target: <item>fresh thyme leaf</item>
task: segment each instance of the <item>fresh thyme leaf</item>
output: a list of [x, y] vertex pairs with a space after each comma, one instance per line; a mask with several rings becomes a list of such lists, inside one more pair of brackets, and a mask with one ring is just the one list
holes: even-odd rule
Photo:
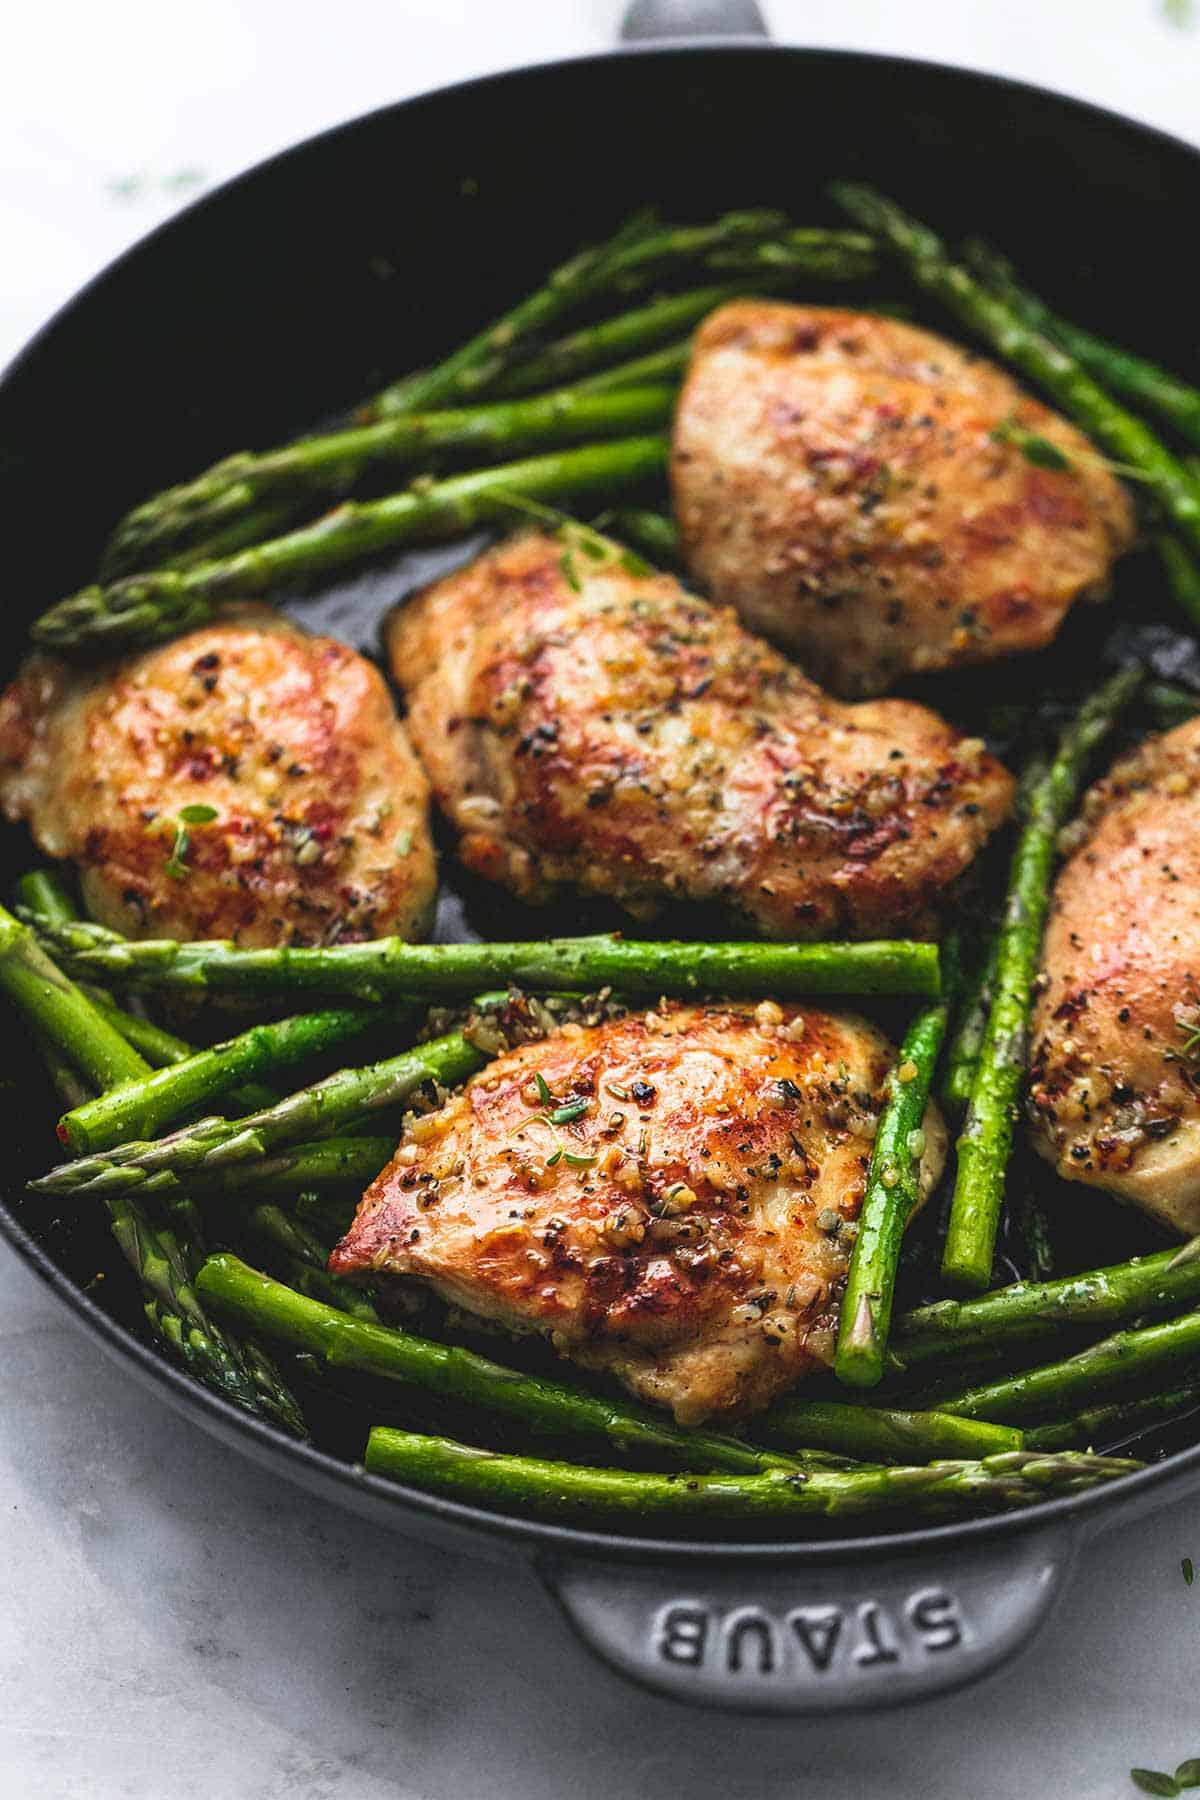
[[1130, 1772], [1130, 1776], [1135, 1786], [1144, 1793], [1155, 1796], [1177, 1796], [1181, 1791], [1175, 1779], [1170, 1775], [1164, 1772], [1134, 1767]]
[[1194, 1584], [1195, 1574], [1193, 1562], [1190, 1556], [1186, 1556], [1182, 1558], [1181, 1566], [1184, 1581], [1189, 1587]]
[[553, 1106], [553, 1095], [542, 1074], [535, 1071], [533, 1078], [539, 1099], [544, 1106]]
[[569, 550], [565, 550], [559, 560], [559, 568], [564, 578], [573, 591], [577, 593], [582, 592], [582, 586], [572, 554]]
[[1069, 471], [1072, 466], [1069, 458], [1050, 440], [1021, 426], [1014, 416], [1010, 416], [990, 431], [989, 435], [993, 441], [1012, 445], [1019, 450], [1026, 460], [1037, 466], [1058, 471]]
[[567, 1151], [563, 1152], [564, 1160], [570, 1165], [576, 1167], [587, 1167], [593, 1165], [597, 1160], [595, 1154], [578, 1154]]
[[182, 808], [179, 813], [175, 836], [170, 854], [165, 865], [167, 874], [174, 880], [185, 880], [189, 871], [187, 859], [190, 848], [189, 825], [209, 823], [218, 817], [217, 808], [205, 803], [193, 803]]
[[551, 1124], [558, 1125], [570, 1123], [580, 1118], [588, 1111], [590, 1103], [586, 1098], [579, 1098], [556, 1109], [549, 1114], [549, 1120]]
[[559, 1146], [546, 1160], [545, 1165], [546, 1168], [554, 1168], [563, 1158], [565, 1153], [563, 1147]]
[[1174, 1779], [1179, 1789], [1200, 1788], [1200, 1757], [1187, 1759], [1175, 1769]]
[[623, 571], [638, 579], [649, 577], [654, 573], [652, 566], [636, 552], [630, 549], [624, 549], [619, 558], [619, 566]]

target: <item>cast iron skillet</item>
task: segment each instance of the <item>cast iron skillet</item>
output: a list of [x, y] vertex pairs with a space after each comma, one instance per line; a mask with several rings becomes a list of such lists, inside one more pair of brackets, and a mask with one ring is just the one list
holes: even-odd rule
[[[201, 201], [122, 258], [44, 329], [0, 385], [0, 455], [6, 504], [3, 677], [17, 664], [31, 616], [90, 576], [106, 529], [130, 502], [237, 445], [270, 442], [448, 347], [584, 238], [598, 238], [648, 199], [685, 218], [740, 205], [779, 205], [804, 222], [829, 217], [821, 186], [833, 174], [874, 178], [952, 231], [982, 229], [1010, 248], [1041, 287], [1065, 300], [1085, 287], [1089, 322], [1188, 367], [1195, 324], [1190, 289], [1162, 279], [1162, 250], [1200, 201], [1200, 156], [1183, 144], [1099, 110], [1021, 84], [899, 59], [724, 43], [607, 55], [498, 75], [390, 107], [303, 144]], [[22, 1182], [45, 1163], [50, 1102], [24, 1053], [10, 1040], [7, 1203], [0, 1206], [3, 1233], [104, 1348], [218, 1437], [309, 1488], [407, 1533], [486, 1556], [527, 1558], [588, 1644], [624, 1672], [677, 1697], [725, 1707], [790, 1712], [895, 1703], [945, 1690], [990, 1670], [1028, 1638], [1064, 1581], [1080, 1538], [1200, 1483], [1200, 1446], [1106, 1488], [1007, 1517], [881, 1536], [794, 1543], [682, 1542], [567, 1529], [506, 1517], [388, 1484], [321, 1450], [298, 1445], [193, 1384], [136, 1336], [136, 1299], [110, 1278], [103, 1306], [83, 1287], [105, 1242], [100, 1226], [29, 1203]], [[389, 571], [339, 589], [302, 614], [360, 640], [411, 573]], [[29, 857], [23, 832], [0, 841], [3, 889]]]

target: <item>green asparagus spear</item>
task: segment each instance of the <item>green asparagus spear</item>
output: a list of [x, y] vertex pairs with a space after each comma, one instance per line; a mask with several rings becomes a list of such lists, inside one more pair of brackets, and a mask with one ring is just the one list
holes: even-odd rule
[[[539, 288], [433, 368], [395, 383], [360, 410], [363, 418], [383, 417], [457, 404], [492, 389], [564, 317], [598, 295], [618, 292], [633, 293], [670, 270], [707, 261], [721, 249], [779, 232], [785, 223], [780, 214], [760, 210], [728, 213], [710, 224], [695, 226], [660, 226], [642, 219], [629, 222], [608, 243], [586, 249], [555, 269]], [[846, 233], [823, 232], [812, 242], [810, 260], [832, 272], [842, 268], [850, 255], [865, 259]]]
[[483, 461], [659, 429], [670, 421], [675, 397], [673, 385], [633, 385], [629, 378], [614, 391], [596, 394], [565, 389], [535, 397], [437, 413], [413, 414], [306, 438], [266, 452], [233, 454], [189, 482], [163, 491], [127, 515], [108, 551], [111, 564], [125, 572], [164, 564], [198, 539], [208, 539], [266, 501], [282, 494], [296, 498], [299, 510], [320, 510], [349, 493], [368, 471], [410, 468], [452, 451], [469, 453]]
[[57, 871], [49, 869], [39, 869], [24, 873], [17, 882], [17, 897], [21, 905], [54, 923], [69, 923], [79, 918], [79, 910]]
[[1200, 1407], [1200, 1378], [1192, 1377], [1162, 1390], [1085, 1408], [1056, 1420], [1035, 1426], [1024, 1433], [1026, 1446], [1040, 1450], [1061, 1450], [1117, 1443], [1168, 1422]]
[[[733, 281], [696, 288], [667, 297], [580, 329], [545, 346], [498, 380], [492, 391], [499, 396], [520, 395], [575, 381], [595, 370], [605, 370], [674, 340], [682, 333], [689, 333], [711, 310], [746, 295], [746, 282]], [[755, 282], [760, 291], [776, 291], [794, 284], [794, 273], [788, 270]]]
[[28, 1020], [98, 1088], [141, 1077], [147, 1065], [114, 1028], [101, 1018], [82, 992], [60, 970], [40, 946], [33, 932], [0, 906], [0, 986]]
[[886, 1099], [876, 1133], [841, 1312], [834, 1368], [838, 1380], [851, 1386], [868, 1387], [877, 1384], [882, 1377], [890, 1327], [897, 1268], [903, 1234], [920, 1198], [921, 1165], [926, 1146], [923, 1126], [933, 1075], [947, 1024], [948, 1000], [944, 997], [917, 1014], [904, 1036], [897, 1062], [889, 1073]]
[[323, 1302], [365, 1322], [379, 1324], [379, 1315], [367, 1294], [327, 1270], [328, 1252], [309, 1228], [274, 1203], [264, 1202], [252, 1207], [244, 1220], [248, 1229], [280, 1266], [290, 1285], [300, 1293]]
[[1160, 729], [1166, 730], [1191, 720], [1200, 712], [1200, 695], [1188, 689], [1167, 682], [1154, 682], [1147, 685], [1143, 697], [1146, 705], [1155, 716]]
[[916, 285], [945, 304], [959, 319], [1030, 380], [1037, 384], [1110, 454], [1144, 480], [1191, 549], [1200, 551], [1200, 483], [1139, 418], [1120, 407], [1065, 349], [1024, 321], [1006, 301], [988, 290], [964, 267], [954, 264], [940, 238], [887, 199], [861, 184], [834, 183], [832, 195], [857, 222], [875, 233], [900, 258]]
[[1061, 739], [1045, 776], [1029, 794], [1027, 812], [1012, 864], [1005, 914], [998, 936], [995, 991], [979, 1054], [958, 1149], [958, 1166], [942, 1268], [946, 1281], [982, 1289], [989, 1284], [1013, 1131], [1013, 1118], [1024, 1067], [1027, 1030], [1058, 834], [1072, 810], [1091, 753], [1110, 730], [1142, 678], [1137, 669], [1114, 675], [1082, 708]]
[[1085, 1489], [1142, 1467], [1137, 1461], [1068, 1453], [1040, 1456], [1012, 1451], [977, 1461], [948, 1461], [925, 1466], [742, 1475], [693, 1474], [661, 1475], [606, 1468], [587, 1468], [529, 1457], [502, 1455], [440, 1438], [377, 1426], [371, 1430], [364, 1459], [368, 1470], [443, 1494], [512, 1511], [562, 1517], [617, 1515], [637, 1520], [665, 1516], [723, 1519], [830, 1518], [903, 1511], [935, 1517], [1021, 1505]]
[[1166, 533], [1160, 533], [1155, 540], [1156, 546], [1172, 596], [1194, 625], [1200, 626], [1200, 568], [1190, 549], [1177, 538]]
[[675, 394], [686, 372], [691, 352], [690, 340], [684, 339], [660, 348], [614, 368], [603, 370], [578, 380], [567, 390], [571, 395], [594, 401], [606, 395], [616, 396], [630, 390], [671, 388], [673, 404], [667, 416], [672, 416]]
[[[249, 1078], [267, 1071], [285, 1068], [354, 1041], [382, 1023], [375, 1011], [359, 1007], [313, 1012], [253, 1026], [237, 1036], [138, 1079], [107, 1089], [102, 1095], [65, 1114], [57, 1127], [60, 1139], [77, 1155], [103, 1150], [132, 1139], [152, 1137], [189, 1110], [240, 1087]], [[412, 1013], [403, 1009], [390, 1015], [389, 1024], [399, 1031], [412, 1023]]]
[[1004, 1422], [1053, 1418], [1108, 1399], [1125, 1384], [1150, 1378], [1162, 1370], [1192, 1363], [1200, 1347], [1200, 1310], [1153, 1325], [1118, 1332], [1065, 1359], [969, 1388], [938, 1400], [939, 1409], [969, 1417]]
[[605, 935], [515, 943], [416, 945], [395, 937], [327, 947], [245, 950], [225, 941], [127, 940], [90, 923], [45, 928], [46, 942], [74, 973], [145, 987], [267, 995], [313, 991], [373, 1003], [396, 997], [452, 998], [504, 983], [532, 989], [595, 991], [606, 985], [628, 993], [779, 995], [937, 995], [939, 988], [939, 958], [935, 944], [906, 940], [814, 943], [648, 941]]
[[1184, 1260], [1172, 1249], [1084, 1273], [1043, 1282], [1022, 1281], [969, 1300], [943, 1300], [899, 1314], [893, 1324], [890, 1348], [892, 1365], [907, 1372], [934, 1361], [952, 1364], [971, 1351], [1029, 1344], [1057, 1335], [1064, 1327], [1102, 1328], [1172, 1308], [1200, 1304], [1200, 1259]]
[[1063, 318], [1017, 281], [1011, 261], [977, 239], [964, 244], [964, 259], [991, 291], [1001, 297], [1023, 321], [1056, 341], [1100, 383], [1162, 419], [1195, 445], [1200, 445], [1200, 391], [1154, 362], [1119, 347]]
[[[267, 1357], [231, 1343], [211, 1325], [192, 1288], [191, 1271], [171, 1231], [153, 1225], [133, 1200], [118, 1195], [107, 1202], [114, 1236], [146, 1292], [146, 1318], [158, 1337], [178, 1354], [188, 1369], [236, 1404], [271, 1417], [300, 1436], [306, 1428], [295, 1402]], [[29, 933], [0, 908], [0, 982], [52, 1051], [67, 1053], [97, 1085], [146, 1073], [149, 1066], [99, 1016], [84, 995], [66, 981], [31, 940]], [[60, 911], [70, 910], [70, 900], [36, 884], [31, 889], [40, 900]]]
[[393, 1327], [367, 1325], [276, 1282], [227, 1253], [208, 1258], [197, 1283], [203, 1300], [242, 1328], [316, 1356], [329, 1367], [349, 1369], [397, 1380], [518, 1419], [540, 1432], [601, 1437], [626, 1450], [634, 1449], [693, 1461], [694, 1465], [748, 1472], [795, 1466], [789, 1458], [721, 1434], [678, 1427], [667, 1417], [629, 1401], [608, 1399], [565, 1384], [519, 1373], [462, 1348], [416, 1337]]
[[334, 1132], [350, 1117], [406, 1101], [427, 1083], [453, 1085], [476, 1071], [487, 1059], [460, 1034], [454, 1033], [363, 1068], [341, 1070], [263, 1110], [239, 1119], [207, 1118], [155, 1141], [130, 1143], [62, 1165], [32, 1186], [40, 1192], [115, 1194], [145, 1188], [152, 1192], [171, 1191], [174, 1178], [186, 1176], [203, 1181], [234, 1167], [263, 1160], [284, 1146]]
[[750, 1423], [750, 1436], [784, 1449], [800, 1444], [872, 1462], [924, 1463], [941, 1458], [975, 1458], [1024, 1447], [1023, 1435], [1009, 1427], [963, 1418], [934, 1410], [908, 1411], [887, 1407], [785, 1398]]
[[612, 536], [647, 556], [659, 567], [672, 569], [678, 566], [680, 559], [680, 546], [677, 530], [672, 519], [648, 508], [617, 508], [607, 519], [606, 528]]
[[512, 496], [544, 500], [621, 490], [662, 474], [668, 447], [661, 437], [635, 437], [582, 447], [449, 477], [443, 481], [373, 501], [344, 504], [314, 523], [218, 560], [179, 570], [155, 569], [102, 587], [93, 585], [58, 603], [33, 623], [32, 634], [37, 645], [65, 655], [96, 658], [165, 639], [205, 623], [219, 604], [343, 568], [357, 560], [413, 542], [452, 538], [478, 525], [511, 516]]
[[316, 1193], [353, 1187], [360, 1192], [388, 1163], [396, 1147], [395, 1135], [334, 1136], [300, 1144], [263, 1159], [221, 1168], [214, 1181], [223, 1194], [245, 1190], [293, 1195], [302, 1192]]
[[968, 1103], [975, 1071], [991, 1008], [995, 980], [998, 939], [993, 935], [986, 953], [962, 993], [954, 1028], [948, 1046], [941, 1088], [942, 1099], [952, 1112], [960, 1113]]

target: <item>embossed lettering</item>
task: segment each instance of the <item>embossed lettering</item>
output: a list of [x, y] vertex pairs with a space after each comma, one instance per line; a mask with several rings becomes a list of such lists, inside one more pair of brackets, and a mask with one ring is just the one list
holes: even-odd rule
[[959, 1607], [954, 1598], [943, 1590], [932, 1588], [915, 1592], [909, 1599], [907, 1611], [910, 1621], [922, 1637], [924, 1648], [930, 1652], [953, 1649], [963, 1642], [963, 1627]]
[[759, 1674], [772, 1674], [776, 1664], [775, 1628], [769, 1618], [761, 1612], [749, 1610], [741, 1614], [731, 1616], [727, 1626], [726, 1660], [730, 1673], [737, 1673], [742, 1670], [744, 1656], [747, 1661], [752, 1659]]
[[693, 1666], [699, 1665], [703, 1660], [708, 1633], [709, 1621], [707, 1613], [701, 1606], [677, 1605], [668, 1608], [661, 1617], [656, 1647], [661, 1658], [669, 1662]]
[[814, 1669], [821, 1674], [830, 1668], [839, 1638], [844, 1616], [840, 1609], [834, 1607], [797, 1609], [788, 1616], [788, 1622]]
[[858, 1618], [864, 1637], [854, 1652], [854, 1661], [864, 1667], [894, 1663], [900, 1661], [900, 1652], [895, 1637], [894, 1625], [887, 1614], [876, 1602], [869, 1601], [858, 1606]]

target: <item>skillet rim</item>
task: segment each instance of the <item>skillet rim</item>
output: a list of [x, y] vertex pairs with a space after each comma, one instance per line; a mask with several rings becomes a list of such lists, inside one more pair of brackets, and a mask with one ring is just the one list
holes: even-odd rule
[[[248, 1454], [327, 1499], [339, 1488], [343, 1505], [369, 1498], [371, 1517], [402, 1531], [428, 1518], [467, 1536], [499, 1540], [521, 1548], [531, 1558], [544, 1548], [594, 1561], [690, 1566], [719, 1564], [742, 1569], [779, 1564], [836, 1565], [850, 1556], [872, 1560], [978, 1546], [1078, 1520], [1093, 1524], [1097, 1515], [1128, 1503], [1159, 1504], [1200, 1468], [1200, 1443], [1103, 1486], [1005, 1513], [901, 1532], [806, 1540], [738, 1541], [658, 1538], [563, 1525], [498, 1513], [376, 1476], [239, 1409], [195, 1380], [111, 1316], [68, 1276], [13, 1214], [0, 1191], [0, 1236], [117, 1361], [125, 1361], [180, 1412], [193, 1412], [210, 1434], [240, 1442]], [[1112, 108], [1011, 76], [958, 64], [889, 53], [718, 38], [699, 41], [668, 39], [528, 63], [441, 85], [347, 118], [266, 157], [191, 202], [129, 246], [60, 306], [0, 371], [0, 392], [36, 358], [64, 320], [78, 310], [117, 273], [166, 236], [189, 229], [192, 218], [291, 159], [311, 153], [388, 115], [530, 77], [552, 77], [558, 70], [631, 63], [653, 55], [684, 60], [785, 56], [818, 68], [822, 62], [920, 72], [938, 78], [1027, 96], [1189, 158], [1200, 172], [1200, 148], [1159, 127], [1121, 114]]]

